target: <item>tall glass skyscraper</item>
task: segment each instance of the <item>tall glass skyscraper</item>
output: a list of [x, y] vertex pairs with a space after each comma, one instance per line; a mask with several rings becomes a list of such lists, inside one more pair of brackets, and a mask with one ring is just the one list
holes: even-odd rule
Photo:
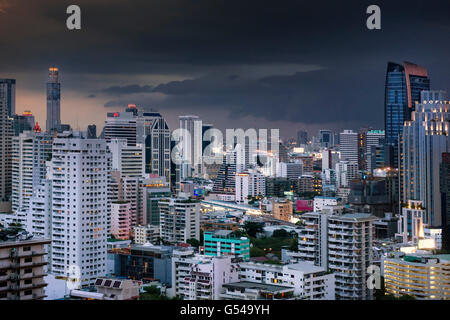
[[59, 72], [58, 68], [49, 68], [49, 80], [47, 83], [47, 112], [46, 129], [47, 131], [58, 130], [61, 124], [60, 111], [60, 94], [61, 86], [59, 82]]
[[391, 148], [393, 163], [388, 164], [397, 168], [399, 163], [398, 154], [398, 136], [402, 133], [404, 121], [409, 121], [411, 118], [411, 112], [415, 110], [415, 104], [420, 101], [420, 93], [424, 90], [430, 90], [430, 82], [426, 69], [410, 62], [404, 62], [404, 66], [396, 63], [389, 62], [387, 68], [385, 88], [385, 124], [386, 144]]

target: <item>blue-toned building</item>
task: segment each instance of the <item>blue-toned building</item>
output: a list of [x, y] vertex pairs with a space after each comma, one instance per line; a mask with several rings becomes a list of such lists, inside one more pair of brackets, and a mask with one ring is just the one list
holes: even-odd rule
[[241, 237], [237, 236], [236, 232], [229, 230], [220, 230], [212, 232], [204, 232], [204, 245], [205, 255], [212, 256], [233, 255], [237, 257], [241, 257], [245, 260], [250, 260], [250, 240], [246, 237]]
[[411, 121], [411, 112], [415, 110], [415, 104], [420, 101], [420, 93], [424, 90], [430, 90], [430, 80], [425, 68], [409, 62], [404, 62], [404, 66], [396, 63], [389, 62], [387, 68], [385, 88], [385, 124], [386, 146], [391, 149], [387, 151], [391, 156], [385, 158], [391, 160], [386, 163], [387, 166], [398, 168], [398, 148], [399, 134], [402, 133], [404, 121]]

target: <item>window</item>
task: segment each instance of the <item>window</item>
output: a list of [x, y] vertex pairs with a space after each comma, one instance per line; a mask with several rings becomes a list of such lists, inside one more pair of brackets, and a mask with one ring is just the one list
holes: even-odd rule
[[27, 246], [28, 247], [23, 247], [23, 251], [30, 251], [31, 249], [31, 247]]

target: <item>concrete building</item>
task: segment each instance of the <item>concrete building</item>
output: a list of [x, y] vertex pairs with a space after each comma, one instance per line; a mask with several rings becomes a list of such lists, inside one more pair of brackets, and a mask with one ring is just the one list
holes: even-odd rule
[[292, 218], [293, 214], [293, 206], [292, 201], [285, 199], [273, 199], [272, 202], [272, 214], [275, 219], [282, 220], [288, 222], [290, 222]]
[[104, 296], [102, 300], [139, 300], [140, 284], [142, 284], [138, 281], [125, 279], [100, 278], [95, 281], [95, 286], [97, 290], [97, 293], [103, 294]]
[[236, 180], [235, 185], [235, 201], [239, 203], [248, 203], [249, 197], [265, 196], [266, 188], [265, 177], [261, 173], [256, 170], [252, 169], [248, 169], [247, 171], [241, 173], [237, 173], [235, 177]]
[[108, 144], [108, 148], [110, 149], [112, 161], [112, 170], [116, 170], [120, 172], [122, 177], [142, 177], [145, 172], [145, 154], [144, 145], [141, 144], [137, 144], [133, 146], [127, 146], [127, 139], [122, 139], [112, 138]]
[[341, 161], [336, 164], [336, 186], [337, 188], [342, 187], [348, 187], [350, 181], [354, 179], [359, 179], [360, 177], [359, 169], [358, 164], [357, 162]]
[[12, 148], [12, 208], [13, 212], [21, 211], [28, 212], [30, 200], [37, 188], [46, 177], [46, 162], [51, 158], [52, 150], [52, 143], [53, 137], [49, 134], [29, 131], [25, 131], [18, 136], [13, 137]]
[[344, 131], [340, 133], [340, 146], [339, 148], [341, 157], [341, 161], [345, 161], [354, 162], [358, 163], [358, 133], [351, 130], [344, 130]]
[[2, 230], [0, 233], [0, 300], [41, 300], [46, 297], [44, 289], [47, 284], [44, 280], [46, 274], [45, 267], [47, 264], [45, 257], [47, 253], [45, 247], [50, 244], [50, 240], [34, 237], [22, 232], [7, 236]]
[[15, 80], [8, 81], [0, 80], [0, 212], [9, 212], [11, 209], [11, 204], [10, 200], [11, 196], [12, 169], [11, 168], [12, 164], [11, 155], [13, 130], [12, 125], [12, 116], [10, 113], [15, 107]]
[[106, 272], [107, 234], [107, 217], [110, 209], [107, 197], [108, 185], [108, 177], [110, 158], [105, 141], [98, 139], [83, 139], [79, 132], [65, 132], [53, 140], [52, 158], [48, 170], [48, 177], [51, 182], [51, 221], [45, 221], [49, 225], [52, 243], [50, 254], [50, 272], [56, 276], [64, 276], [75, 270], [81, 286], [92, 285], [98, 277], [104, 276]]
[[59, 130], [61, 125], [61, 112], [60, 108], [61, 94], [61, 85], [59, 81], [59, 72], [58, 68], [53, 67], [49, 68], [49, 72], [47, 86], [47, 107], [46, 130], [47, 132]]
[[298, 161], [300, 162], [290, 162], [286, 163], [282, 162], [277, 163], [277, 172], [276, 176], [279, 177], [291, 179], [298, 179], [303, 173], [303, 166], [302, 162]]
[[148, 177], [139, 179], [137, 203], [138, 201], [137, 208], [138, 223], [142, 225], [148, 225], [159, 226], [160, 222], [160, 211], [158, 205], [159, 200], [166, 198], [171, 196], [170, 186], [166, 176], [159, 176], [151, 174]]
[[185, 300], [219, 300], [222, 289], [224, 284], [237, 282], [239, 276], [237, 264], [233, 263], [231, 256], [225, 256], [215, 257], [200, 255], [194, 255], [192, 250], [188, 250], [182, 251], [174, 249], [172, 261], [172, 288], [168, 292], [170, 296], [177, 296]]
[[281, 265], [274, 265], [248, 262], [239, 264], [239, 280], [247, 282], [271, 285], [283, 287], [293, 288], [293, 299], [323, 300], [335, 300], [334, 283], [334, 275], [327, 272], [325, 268], [315, 266], [307, 262], [301, 262], [293, 264]]
[[336, 298], [340, 300], [369, 300], [373, 299], [373, 290], [368, 288], [367, 284], [367, 280], [370, 274], [367, 273], [367, 268], [373, 264], [373, 222], [378, 219], [370, 214], [356, 213], [331, 216], [328, 219], [328, 264], [329, 270], [335, 274], [336, 284]]
[[335, 197], [316, 196], [315, 198], [314, 196], [314, 206], [313, 211], [316, 212], [322, 212], [323, 209], [330, 206], [334, 206], [338, 205], [339, 199]]
[[185, 243], [190, 239], [195, 239], [200, 240], [200, 202], [185, 198], [169, 198], [165, 199], [161, 199], [158, 203], [160, 210], [160, 224], [161, 236], [163, 240], [173, 243]]
[[115, 238], [125, 240], [129, 239], [132, 231], [131, 222], [131, 206], [130, 202], [126, 201], [113, 201], [111, 204], [111, 227], [110, 232]]
[[204, 232], [204, 254], [208, 256], [216, 256], [229, 255], [237, 257], [241, 257], [245, 260], [250, 260], [250, 240], [246, 237], [237, 237], [233, 231], [229, 230], [219, 230], [212, 232]]
[[305, 224], [304, 227], [300, 229], [298, 237], [298, 251], [292, 254], [293, 261], [305, 261], [324, 268], [328, 271], [328, 218], [329, 214], [317, 212], [310, 212], [302, 215], [302, 218]]
[[383, 273], [386, 293], [399, 297], [403, 295], [408, 295], [420, 300], [450, 300], [450, 255], [422, 255], [420, 254], [408, 255], [397, 253], [392, 253], [383, 259]]
[[148, 225], [144, 226], [138, 226], [134, 227], [134, 243], [143, 245], [146, 243], [150, 243], [155, 244], [153, 243], [159, 242], [158, 241], [160, 237], [160, 227], [156, 225]]

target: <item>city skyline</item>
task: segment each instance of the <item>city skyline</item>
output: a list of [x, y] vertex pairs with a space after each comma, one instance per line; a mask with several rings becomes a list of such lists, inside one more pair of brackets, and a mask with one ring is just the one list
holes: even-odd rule
[[[30, 109], [42, 127], [45, 120], [45, 86], [48, 67], [56, 66], [61, 70], [61, 121], [84, 130], [88, 124], [95, 124], [101, 130], [106, 112], [121, 110], [131, 103], [159, 111], [167, 120], [170, 128], [176, 128], [179, 114], [195, 114], [219, 128], [280, 128], [282, 138], [295, 137], [297, 129], [305, 129], [312, 135], [323, 129], [339, 130], [369, 125], [377, 129], [383, 127], [385, 65], [387, 61], [411, 61], [425, 67], [429, 72], [432, 89], [444, 89], [450, 87], [446, 71], [449, 67], [445, 54], [448, 44], [444, 41], [449, 25], [445, 14], [448, 3], [440, 0], [429, 4], [410, 3], [405, 7], [401, 1], [395, 3], [379, 2], [383, 15], [382, 30], [371, 32], [364, 28], [366, 6], [354, 0], [353, 11], [334, 3], [320, 8], [315, 4], [300, 4], [288, 1], [271, 13], [263, 9], [265, 2], [228, 3], [220, 5], [203, 3], [183, 5], [181, 12], [177, 3], [164, 4], [156, 1], [136, 2], [134, 9], [114, 1], [107, 7], [101, 7], [101, 1], [80, 1], [84, 19], [79, 34], [65, 29], [65, 6], [54, 1], [47, 1], [51, 6], [31, 4], [16, 0], [3, 8], [0, 21], [2, 36], [11, 49], [2, 53], [0, 77], [17, 79], [17, 113]], [[40, 32], [20, 23], [19, 16], [41, 26]], [[11, 35], [4, 32], [13, 29], [16, 37], [25, 37], [27, 41], [11, 42]], [[119, 12], [133, 17], [133, 23], [121, 22]], [[264, 19], [270, 19], [271, 24], [263, 24]], [[408, 32], [404, 32], [403, 25], [408, 25]], [[329, 28], [327, 21], [337, 28]], [[414, 46], [418, 36], [421, 42]], [[439, 50], [432, 49], [439, 43]]]

